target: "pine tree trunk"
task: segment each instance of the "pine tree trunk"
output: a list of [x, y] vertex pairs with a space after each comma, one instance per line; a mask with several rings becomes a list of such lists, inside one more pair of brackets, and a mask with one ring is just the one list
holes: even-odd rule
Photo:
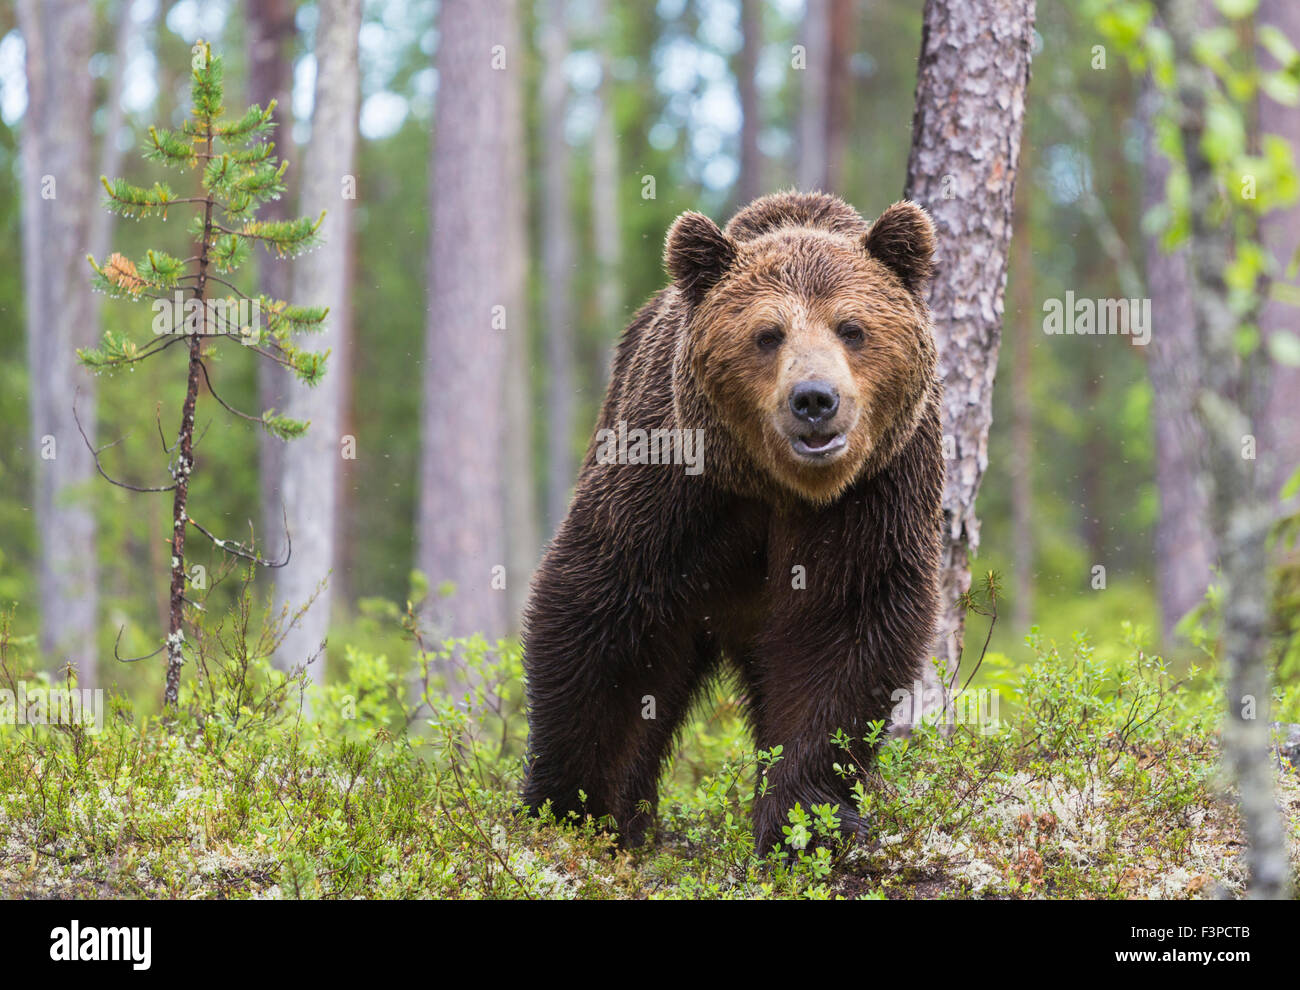
[[[1152, 386], [1156, 480], [1161, 507], [1155, 535], [1155, 561], [1163, 638], [1167, 648], [1174, 641], [1176, 623], [1201, 602], [1210, 581], [1210, 563], [1214, 557], [1207, 502], [1197, 454], [1203, 445], [1203, 431], [1194, 411], [1197, 383], [1197, 347], [1186, 251], [1162, 251], [1158, 237], [1148, 236], [1145, 247], [1147, 296], [1152, 300], [1152, 338], [1146, 350], [1148, 374]], [[1141, 98], [1144, 120], [1144, 212], [1165, 200], [1170, 163], [1155, 146], [1151, 124], [1160, 98], [1148, 80]]]
[[[514, 0], [446, 0], [441, 9], [431, 186], [432, 221], [417, 548], [417, 563], [434, 588], [425, 616], [435, 635], [501, 635], [507, 628], [507, 596], [495, 578], [505, 563], [504, 387], [508, 347], [522, 347], [524, 325], [522, 201], [509, 184], [518, 180], [521, 56]], [[436, 591], [448, 581], [453, 586], [445, 596]]]
[[[163, 701], [165, 709], [174, 709], [178, 703], [180, 678], [183, 665], [186, 575], [185, 552], [188, 523], [188, 489], [194, 466], [193, 443], [196, 405], [201, 367], [202, 335], [192, 335], [187, 342], [188, 354], [187, 386], [178, 433], [177, 454], [173, 476], [175, 484], [173, 501], [169, 598], [168, 603], [168, 635], [165, 643], [167, 663]], [[207, 247], [213, 210], [210, 203], [205, 209], [205, 235], [199, 268], [196, 299], [206, 299]], [[203, 330], [207, 331], [205, 311]], [[210, 154], [212, 144], [209, 138], [208, 149]]]
[[[936, 224], [938, 273], [929, 292], [939, 350], [939, 373], [945, 384], [943, 419], [947, 472], [943, 509], [942, 606], [934, 649], [951, 679], [956, 674], [961, 655], [965, 615], [956, 602], [970, 587], [969, 557], [980, 541], [974, 501], [987, 463], [987, 443], [1001, 325], [1005, 280], [1035, 12], [1034, 0], [926, 0], [912, 139], [905, 195], [928, 209]], [[927, 669], [926, 688], [939, 688], [938, 679]]]
[[52, 666], [76, 665], [82, 687], [97, 682], [96, 620], [98, 607], [95, 517], [78, 493], [95, 475], [93, 457], [79, 434], [73, 414], [74, 397], [88, 437], [95, 439], [95, 390], [93, 379], [79, 365], [75, 349], [94, 345], [94, 310], [86, 261], [92, 215], [97, 211], [97, 177], [92, 174], [91, 146], [92, 80], [86, 68], [93, 34], [92, 7], [77, 0], [21, 0], [17, 15], [26, 49], [27, 109], [22, 123], [23, 257], [34, 479], [34, 515], [38, 538], [37, 580], [41, 610], [40, 649]]
[[[347, 262], [352, 225], [352, 196], [358, 195], [354, 166], [359, 98], [358, 42], [362, 0], [321, 0], [315, 47], [317, 69], [311, 140], [303, 158], [300, 214], [312, 216], [328, 210], [322, 229], [323, 244], [294, 261], [293, 298], [302, 304], [330, 307], [324, 330], [300, 341], [300, 346], [331, 353], [325, 374], [315, 388], [293, 388], [286, 403], [285, 414], [312, 424], [303, 436], [284, 446], [280, 482], [293, 547], [292, 558], [276, 575], [276, 598], [293, 612], [319, 594], [295, 627], [288, 630], [275, 655], [282, 670], [304, 664], [321, 649], [329, 628], [333, 591], [327, 578], [335, 562], [339, 477], [344, 448], [341, 434], [342, 400], [349, 371]], [[324, 661], [310, 667], [312, 680], [323, 681]], [[351, 449], [360, 460], [371, 455], [363, 442]]]
[[[172, 473], [174, 485], [171, 537], [170, 581], [168, 605], [168, 634], [165, 645], [167, 663], [163, 701], [165, 710], [172, 710], [178, 705], [180, 676], [184, 662], [184, 628], [186, 597], [185, 547], [190, 518], [187, 511], [189, 487], [195, 464], [193, 448], [203, 341], [209, 330], [207, 308], [203, 307], [200, 331], [189, 336], [186, 344], [188, 355], [186, 391], [176, 441], [176, 458]], [[201, 304], [206, 298], [210, 248], [213, 240], [213, 198], [209, 192], [204, 208], [202, 237], [197, 262], [195, 297]], [[209, 125], [206, 134], [206, 157], [210, 161], [213, 151], [213, 132]]]
[[570, 186], [570, 157], [565, 132], [568, 103], [568, 85], [564, 65], [569, 50], [565, 0], [549, 0], [542, 28], [544, 65], [542, 86], [544, 195], [541, 245], [543, 262], [546, 315], [545, 351], [548, 376], [546, 441], [547, 457], [547, 520], [552, 533], [564, 516], [575, 477], [574, 318], [572, 300], [572, 276], [575, 256]]

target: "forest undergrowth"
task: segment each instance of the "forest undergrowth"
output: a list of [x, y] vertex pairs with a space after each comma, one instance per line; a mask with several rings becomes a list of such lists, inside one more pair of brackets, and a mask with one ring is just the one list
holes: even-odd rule
[[[330, 648], [344, 672], [317, 688], [304, 670], [276, 672], [267, 660], [292, 617], [257, 601], [246, 583], [231, 612], [198, 625], [177, 708], [161, 714], [118, 695], [104, 701], [101, 725], [21, 723], [12, 700], [0, 727], [0, 895], [13, 898], [1183, 898], [1243, 895], [1243, 837], [1218, 763], [1217, 728], [1223, 707], [1212, 664], [1175, 671], [1143, 647], [1141, 630], [1125, 628], [1126, 653], [1100, 657], [1083, 634], [1062, 645], [1030, 632], [1023, 665], [985, 668], [958, 701], [956, 724], [893, 735], [879, 723], [862, 739], [837, 735], [837, 771], [847, 777], [872, 834], [852, 841], [841, 834], [834, 806], [792, 809], [782, 849], [765, 860], [756, 858], [749, 821], [754, 792], [781, 752], [754, 750], [746, 734], [742, 697], [730, 683], [715, 683], [679, 741], [662, 786], [657, 821], [645, 846], [626, 852], [591, 818], [527, 817], [518, 806], [527, 731], [520, 646], [477, 638], [430, 643], [420, 630], [418, 606], [369, 601], [370, 626], [389, 630], [385, 652], [353, 644]], [[8, 615], [0, 626], [0, 698], [39, 699], [62, 684], [31, 670], [31, 642], [13, 635]], [[1278, 789], [1295, 863], [1300, 864], [1300, 780], [1283, 729], [1275, 738]], [[1283, 714], [1295, 709], [1294, 689], [1274, 699]]]

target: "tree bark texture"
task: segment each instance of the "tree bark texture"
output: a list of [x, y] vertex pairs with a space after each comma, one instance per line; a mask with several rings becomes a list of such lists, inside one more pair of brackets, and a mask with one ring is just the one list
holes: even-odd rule
[[[292, 0], [245, 0], [248, 72], [248, 101], [265, 108], [273, 99], [277, 103], [275, 140], [280, 158], [294, 159], [292, 100], [292, 42], [296, 32], [294, 20], [295, 6]], [[285, 442], [264, 432], [259, 437], [259, 477], [260, 481], [259, 542], [269, 556], [281, 558], [284, 548], [283, 519], [285, 514], [280, 487]], [[255, 254], [259, 291], [272, 299], [287, 300], [291, 299], [291, 262], [259, 249]], [[276, 362], [264, 361], [258, 365], [259, 408], [283, 410], [294, 385], [292, 374]], [[259, 214], [269, 221], [289, 219], [291, 196], [287, 194], [263, 204]], [[290, 169], [285, 178], [297, 181], [296, 169]]]
[[435, 111], [431, 187], [432, 219], [420, 486], [417, 527], [417, 566], [426, 573], [434, 590], [425, 617], [436, 634], [500, 636], [507, 627], [506, 583], [493, 580], [505, 566], [505, 485], [524, 483], [516, 476], [507, 481], [502, 455], [505, 423], [504, 388], [508, 348], [524, 346], [523, 202], [514, 184], [521, 178], [520, 83], [523, 62], [514, 0], [446, 0], [440, 12], [439, 87]]
[[545, 430], [547, 455], [547, 522], [553, 532], [563, 517], [576, 476], [574, 449], [575, 435], [574, 314], [572, 300], [573, 271], [575, 254], [571, 193], [571, 159], [565, 134], [569, 90], [564, 63], [568, 53], [567, 0], [549, 0], [542, 28], [543, 63], [542, 104], [544, 138], [543, 155], [542, 251], [546, 308], [547, 425]]
[[[1186, 250], [1163, 251], [1156, 236], [1148, 236], [1144, 253], [1147, 293], [1152, 302], [1152, 336], [1146, 353], [1148, 374], [1152, 386], [1156, 479], [1161, 509], [1155, 532], [1156, 571], [1164, 643], [1172, 643], [1177, 622], [1202, 601], [1209, 583], [1214, 541], [1199, 460], [1204, 435], [1195, 409], [1198, 380], [1197, 344]], [[1170, 164], [1154, 145], [1152, 122], [1160, 97], [1149, 82], [1142, 97], [1145, 129], [1143, 208], [1148, 209], [1165, 200]]]
[[[1035, 0], [927, 0], [926, 5], [905, 196], [929, 210], [937, 229], [937, 272], [929, 296], [939, 350], [939, 372], [945, 387], [943, 422], [947, 470], [943, 509], [942, 600], [934, 651], [952, 679], [960, 662], [965, 616], [957, 601], [970, 587], [969, 558], [980, 542], [975, 499], [988, 462], [987, 445], [1000, 334], [1015, 189], [1029, 75]], [[926, 680], [926, 688], [938, 688], [937, 678]]]
[[96, 620], [98, 605], [95, 518], [79, 491], [96, 475], [92, 455], [79, 434], [73, 415], [74, 396], [88, 437], [94, 439], [95, 388], [92, 377], [80, 366], [75, 349], [94, 345], [95, 320], [86, 256], [90, 246], [91, 217], [97, 210], [98, 177], [92, 174], [91, 136], [92, 80], [87, 68], [93, 34], [92, 6], [73, 0], [22, 0], [17, 17], [26, 47], [27, 104], [22, 135], [23, 257], [34, 483], [34, 515], [38, 538], [37, 579], [41, 611], [40, 648], [52, 666], [76, 665], [82, 687], [94, 686], [97, 676]]
[[[303, 664], [319, 650], [328, 633], [333, 594], [328, 578], [335, 560], [338, 525], [339, 476], [345, 447], [341, 431], [346, 378], [349, 373], [347, 274], [354, 196], [359, 194], [354, 168], [359, 98], [358, 38], [361, 20], [361, 0], [322, 0], [315, 47], [317, 68], [311, 139], [302, 166], [300, 212], [311, 217], [328, 210], [322, 229], [323, 244], [296, 260], [293, 267], [293, 300], [300, 304], [330, 307], [323, 330], [301, 341], [300, 345], [331, 352], [324, 376], [314, 388], [292, 388], [285, 405], [286, 415], [311, 422], [305, 434], [284, 446], [280, 484], [293, 544], [292, 558], [277, 574], [277, 599], [292, 611], [302, 607], [325, 581], [315, 602], [285, 634], [275, 658], [283, 669]], [[360, 459], [370, 452], [354, 439], [348, 450]], [[323, 680], [323, 661], [309, 668], [314, 681]]]

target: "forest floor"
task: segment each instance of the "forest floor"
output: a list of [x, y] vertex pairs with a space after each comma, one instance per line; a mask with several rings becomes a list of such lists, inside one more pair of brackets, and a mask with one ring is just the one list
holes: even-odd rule
[[[765, 862], [755, 857], [749, 819], [756, 783], [781, 754], [750, 750], [738, 698], [722, 684], [684, 735], [663, 782], [657, 823], [645, 847], [622, 852], [592, 820], [542, 821], [519, 814], [518, 793], [526, 733], [517, 645], [473, 642], [418, 656], [423, 664], [463, 655], [476, 685], [457, 701], [430, 689], [413, 705], [411, 681], [380, 656], [347, 650], [348, 677], [313, 693], [311, 718], [297, 704], [298, 686], [238, 650], [189, 665], [180, 710], [166, 721], [120, 698], [111, 700], [98, 733], [73, 725], [0, 725], [0, 896], [11, 898], [1176, 898], [1243, 896], [1243, 837], [1219, 769], [1217, 690], [1174, 681], [1159, 659], [1142, 655], [1103, 663], [1080, 638], [1069, 649], [1035, 643], [1036, 661], [1006, 685], [1001, 721], [944, 734], [925, 727], [907, 738], [840, 739], [842, 772], [853, 782], [859, 812], [874, 831], [854, 844], [841, 839], [833, 808], [793, 809], [781, 857]], [[1295, 864], [1300, 870], [1300, 788], [1294, 741], [1277, 736], [1277, 792]], [[16, 665], [0, 638], [0, 689], [16, 682]]]
[[[1063, 778], [1017, 773], [998, 781], [979, 797], [980, 813], [963, 828], [907, 828], [894, 832], [882, 821], [878, 835], [836, 856], [828, 871], [760, 867], [743, 841], [718, 846], [690, 832], [700, 824], [702, 808], [675, 807], [667, 817], [676, 823], [643, 850], [610, 854], [602, 836], [564, 828], [515, 825], [480, 810], [482, 835], [452, 808], [427, 807], [427, 820], [398, 825], [377, 844], [366, 841], [366, 816], [348, 812], [350, 790], [358, 804], [369, 800], [343, 777], [319, 783], [334, 797], [332, 809], [293, 805], [303, 781], [282, 776], [283, 800], [243, 815], [228, 806], [233, 792], [183, 780], [101, 793], [69, 801], [66, 822], [55, 835], [43, 814], [10, 793], [0, 814], [0, 897], [13, 898], [552, 897], [648, 898], [715, 897], [1027, 898], [1086, 897], [1175, 899], [1243, 895], [1243, 843], [1235, 813], [1225, 800], [1208, 796], [1181, 808], [1173, 823], [1136, 814], [1121, 778], [1078, 787]], [[1277, 775], [1279, 803], [1290, 818], [1293, 858], [1300, 869], [1300, 779], [1293, 769], [1281, 769]], [[340, 842], [312, 848], [306, 834], [322, 826], [308, 815], [323, 815], [324, 827], [338, 826]], [[1198, 761], [1208, 753], [1152, 757]], [[341, 850], [351, 838], [360, 839], [354, 855]], [[45, 768], [29, 763], [23, 774], [44, 774]]]

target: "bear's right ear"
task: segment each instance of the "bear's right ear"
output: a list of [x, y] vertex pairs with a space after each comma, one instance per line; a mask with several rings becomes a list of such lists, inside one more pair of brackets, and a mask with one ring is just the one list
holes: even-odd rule
[[716, 284], [735, 260], [735, 245], [710, 218], [695, 212], [685, 212], [675, 221], [667, 236], [665, 252], [665, 265], [668, 272], [692, 305], [697, 305], [712, 286]]

